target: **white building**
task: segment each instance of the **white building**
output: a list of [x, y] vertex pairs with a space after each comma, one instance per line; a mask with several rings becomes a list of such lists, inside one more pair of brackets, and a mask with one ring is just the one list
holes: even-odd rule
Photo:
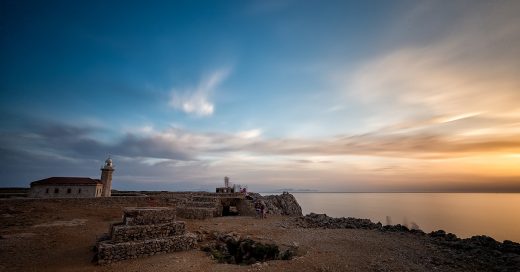
[[59, 198], [102, 197], [107, 197], [111, 196], [111, 190], [112, 174], [115, 169], [110, 158], [105, 161], [105, 165], [101, 169], [101, 179], [94, 179], [82, 177], [52, 177], [32, 182], [28, 197], [39, 198]]

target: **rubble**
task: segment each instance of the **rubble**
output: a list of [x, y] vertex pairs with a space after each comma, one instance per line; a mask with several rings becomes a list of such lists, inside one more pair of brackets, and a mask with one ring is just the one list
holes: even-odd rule
[[248, 237], [243, 238], [237, 233], [232, 232], [230, 233], [213, 233], [213, 242], [212, 242], [202, 247], [202, 249], [208, 253], [219, 262], [224, 263], [234, 264], [251, 265], [260, 262], [265, 262], [271, 260], [289, 260], [296, 256], [298, 248], [296, 244], [288, 247], [281, 247], [273, 243], [263, 243], [255, 241]]

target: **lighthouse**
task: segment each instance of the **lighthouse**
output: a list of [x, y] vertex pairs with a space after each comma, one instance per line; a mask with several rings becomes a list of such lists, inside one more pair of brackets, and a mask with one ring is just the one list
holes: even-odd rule
[[111, 190], [112, 176], [114, 169], [112, 159], [108, 157], [105, 162], [104, 166], [101, 169], [101, 178], [100, 178], [102, 185], [102, 196], [105, 197], [110, 197], [111, 195]]

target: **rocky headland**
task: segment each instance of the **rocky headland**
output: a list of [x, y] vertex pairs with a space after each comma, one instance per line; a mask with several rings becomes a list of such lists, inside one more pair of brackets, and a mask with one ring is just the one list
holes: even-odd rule
[[[269, 209], [268, 219], [259, 219], [252, 215], [242, 216], [213, 216], [219, 211], [218, 207], [204, 219], [184, 218], [173, 226], [139, 220], [139, 216], [126, 212], [127, 219], [120, 223], [126, 207], [181, 207], [185, 209], [197, 204], [197, 209], [213, 209], [214, 196], [206, 193], [160, 193], [136, 197], [116, 197], [104, 199], [14, 200], [0, 200], [0, 271], [277, 271], [520, 271], [520, 244], [510, 241], [499, 242], [488, 236], [477, 236], [463, 239], [442, 230], [426, 233], [415, 227], [375, 223], [367, 219], [330, 217], [324, 214], [310, 214], [303, 216], [301, 209], [293, 195], [262, 196], [258, 194], [250, 194], [246, 201], [263, 200]], [[93, 249], [97, 241], [104, 239], [112, 225], [112, 242], [120, 249], [122, 243], [136, 244], [148, 237], [167, 239], [190, 232], [192, 243], [182, 251], [171, 253], [171, 248], [158, 248], [153, 254], [135, 249], [136, 253], [120, 261], [101, 266], [91, 262], [95, 254]], [[251, 203], [243, 202], [241, 210], [247, 212]], [[107, 252], [111, 256], [121, 256], [117, 251]], [[132, 258], [142, 253], [146, 258]], [[148, 222], [156, 227], [149, 227]]]

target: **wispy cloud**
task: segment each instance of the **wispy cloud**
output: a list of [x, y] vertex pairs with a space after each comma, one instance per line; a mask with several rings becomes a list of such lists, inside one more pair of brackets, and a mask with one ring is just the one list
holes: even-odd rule
[[250, 129], [252, 130], [247, 130], [239, 132], [237, 135], [238, 137], [246, 139], [250, 139], [259, 137], [262, 133], [262, 130], [260, 129]]
[[[491, 134], [477, 137], [471, 141], [466, 137], [455, 137], [451, 135], [433, 134], [418, 121], [416, 129], [410, 130], [409, 125], [391, 127], [361, 135], [348, 135], [318, 139], [274, 138], [261, 137], [261, 129], [254, 129], [229, 133], [204, 133], [175, 128], [158, 130], [150, 128], [128, 132], [115, 141], [103, 142], [95, 137], [101, 128], [75, 126], [38, 120], [39, 126], [27, 127], [30, 131], [0, 135], [0, 164], [9, 169], [22, 169], [27, 182], [46, 175], [97, 175], [96, 169], [107, 154], [111, 153], [117, 161], [118, 175], [125, 177], [134, 176], [133, 181], [147, 182], [155, 181], [159, 182], [196, 181], [200, 184], [228, 175], [250, 180], [250, 184], [260, 180], [274, 182], [278, 179], [285, 179], [290, 185], [310, 186], [323, 179], [331, 181], [327, 186], [341, 184], [345, 177], [355, 180], [366, 180], [395, 179], [396, 186], [407, 180], [413, 180], [420, 176], [424, 179], [447, 179], [452, 173], [471, 175], [471, 179], [484, 174], [506, 177], [520, 174], [516, 165], [520, 151], [520, 132], [508, 136]], [[477, 121], [478, 115], [447, 122], [436, 123], [440, 128], [454, 125], [465, 126]], [[348, 183], [361, 190], [378, 185], [374, 183], [360, 185]]]
[[174, 108], [183, 111], [183, 112], [197, 116], [209, 116], [213, 114], [215, 109], [214, 102], [211, 101], [211, 97], [220, 84], [230, 75], [230, 68], [221, 68], [204, 77], [195, 87], [190, 87], [183, 89], [174, 88], [171, 93], [171, 99], [169, 104]]
[[[339, 69], [333, 77], [334, 81], [350, 103], [356, 103], [366, 109], [362, 117], [365, 127], [362, 131], [368, 134], [356, 138], [355, 142], [349, 141], [335, 150], [375, 153], [382, 155], [433, 158], [474, 155], [480, 152], [515, 152], [519, 149], [517, 140], [520, 130], [520, 112], [518, 108], [520, 97], [520, 66], [517, 60], [520, 53], [520, 18], [516, 15], [520, 6], [518, 2], [510, 1], [498, 5], [486, 2], [459, 8], [457, 16], [453, 16], [446, 22], [439, 22], [435, 12], [444, 9], [439, 7], [443, 3], [430, 3], [414, 11], [413, 16], [407, 17], [392, 34], [403, 38], [398, 47], [391, 47], [368, 59], [347, 73]], [[435, 37], [411, 39], [407, 34], [414, 31], [419, 32], [429, 25], [435, 25], [442, 30], [435, 33]]]
[[[383, 53], [366, 62], [344, 82], [344, 88], [350, 95], [375, 108], [381, 108], [382, 118], [388, 120], [390, 116], [403, 119], [419, 116], [467, 116], [477, 113], [487, 115], [514, 111], [518, 108], [520, 81], [520, 67], [517, 60], [520, 53], [520, 19], [517, 15], [518, 2], [512, 1], [495, 5], [481, 4], [468, 6], [458, 20], [450, 21], [446, 31], [428, 43], [414, 42]], [[422, 14], [416, 14], [415, 21], [406, 21], [406, 29], [414, 29], [416, 25], [425, 25], [433, 22], [424, 22], [424, 18], [430, 18], [432, 7], [421, 9]]]

